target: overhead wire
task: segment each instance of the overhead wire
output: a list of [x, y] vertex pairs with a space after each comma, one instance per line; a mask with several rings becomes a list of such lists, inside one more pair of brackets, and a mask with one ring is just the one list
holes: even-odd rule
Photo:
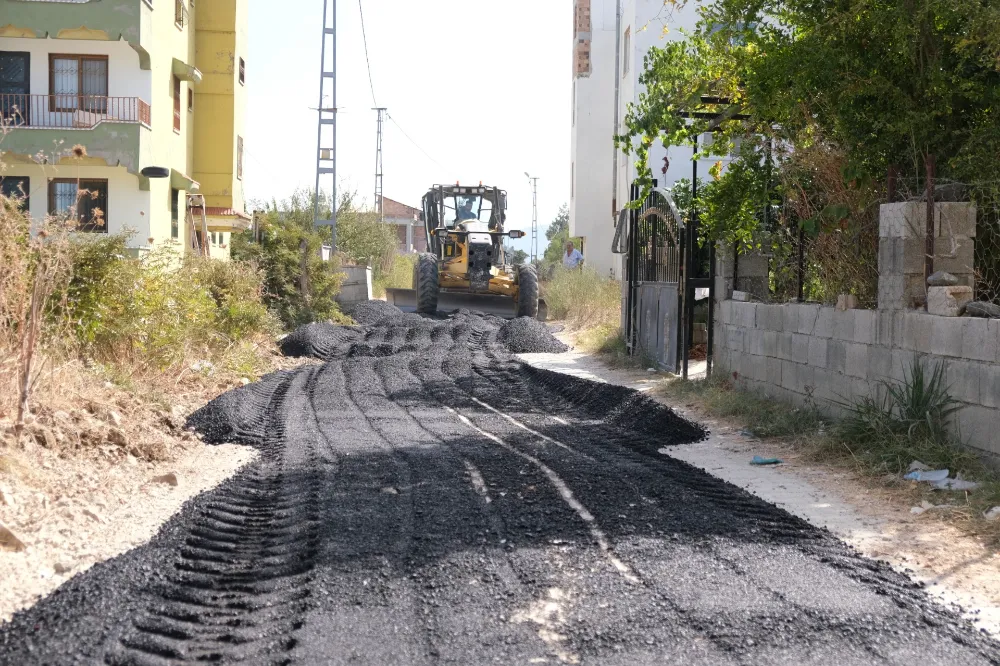
[[363, 10], [362, 0], [358, 0], [359, 9], [364, 46], [368, 74], [371, 92], [374, 106], [378, 107], [375, 94], [368, 49], [366, 33]]
[[[362, 0], [358, 0], [365, 55], [370, 87], [374, 106], [378, 107], [375, 94], [369, 54], [363, 10], [363, 4]], [[446, 171], [451, 171], [435, 159], [424, 149], [404, 130], [386, 109], [385, 114], [392, 122], [408, 141], [412, 144], [426, 157], [436, 165]]]

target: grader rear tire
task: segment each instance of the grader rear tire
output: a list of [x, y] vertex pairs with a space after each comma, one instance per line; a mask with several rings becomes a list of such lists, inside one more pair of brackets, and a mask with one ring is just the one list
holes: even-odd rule
[[416, 292], [417, 313], [428, 314], [437, 313], [439, 290], [439, 281], [438, 258], [432, 253], [422, 253], [418, 255], [414, 270], [413, 286]]
[[517, 281], [519, 288], [515, 313], [519, 317], [536, 317], [538, 313], [539, 292], [538, 279], [534, 266], [521, 264], [517, 268]]

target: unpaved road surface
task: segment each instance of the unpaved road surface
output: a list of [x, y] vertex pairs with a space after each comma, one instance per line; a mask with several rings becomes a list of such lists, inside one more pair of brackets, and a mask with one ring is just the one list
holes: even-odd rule
[[206, 662], [265, 664], [761, 664], [998, 664], [1000, 649], [885, 565], [860, 558], [826, 533], [689, 465], [656, 453], [664, 445], [701, 440], [704, 431], [635, 392], [523, 366], [499, 342], [496, 321], [461, 315], [441, 322], [404, 318], [361, 329], [313, 329], [285, 347], [321, 356], [329, 362], [280, 373], [221, 397], [193, 416], [191, 422], [211, 440], [248, 442], [261, 450], [260, 458], [231, 481], [187, 504], [151, 543], [89, 570], [0, 628], [0, 664], [154, 664]]

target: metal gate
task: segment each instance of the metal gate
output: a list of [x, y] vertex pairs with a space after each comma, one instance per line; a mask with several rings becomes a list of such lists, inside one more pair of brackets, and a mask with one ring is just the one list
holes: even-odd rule
[[[654, 179], [652, 190], [639, 206], [622, 211], [617, 225], [612, 251], [624, 255], [623, 317], [622, 326], [630, 355], [643, 354], [662, 369], [687, 377], [690, 346], [694, 330], [694, 306], [697, 293], [707, 291], [709, 299], [708, 316], [707, 364], [709, 373], [711, 367], [714, 309], [714, 255], [707, 242], [703, 247], [697, 242], [696, 233], [687, 227], [669, 192], [659, 188]], [[638, 201], [642, 190], [634, 183], [631, 187], [631, 201]]]

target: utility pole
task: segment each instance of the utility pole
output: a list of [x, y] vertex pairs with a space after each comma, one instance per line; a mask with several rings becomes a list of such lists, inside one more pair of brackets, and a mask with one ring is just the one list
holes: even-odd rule
[[533, 207], [531, 233], [531, 262], [533, 265], [537, 261], [538, 247], [538, 220], [537, 197], [537, 182], [540, 178], [530, 176], [526, 171], [525, 174], [532, 186], [533, 194]]
[[380, 222], [384, 221], [383, 192], [383, 131], [384, 113], [388, 110], [384, 107], [376, 107], [372, 109], [377, 111], [377, 141], [375, 169], [375, 194], [374, 205]]
[[[317, 156], [314, 216], [315, 227], [326, 226], [331, 227], [331, 258], [336, 251], [337, 237], [336, 128], [337, 112], [336, 79], [337, 51], [336, 28], [336, 0], [323, 0], [323, 12], [321, 60], [321, 71], [318, 112], [317, 137]], [[323, 176], [329, 176], [331, 213], [329, 219], [321, 219], [320, 203]], [[326, 105], [326, 93], [329, 86], [330, 105]], [[331, 55], [331, 64], [327, 65], [327, 56], [328, 48]]]

